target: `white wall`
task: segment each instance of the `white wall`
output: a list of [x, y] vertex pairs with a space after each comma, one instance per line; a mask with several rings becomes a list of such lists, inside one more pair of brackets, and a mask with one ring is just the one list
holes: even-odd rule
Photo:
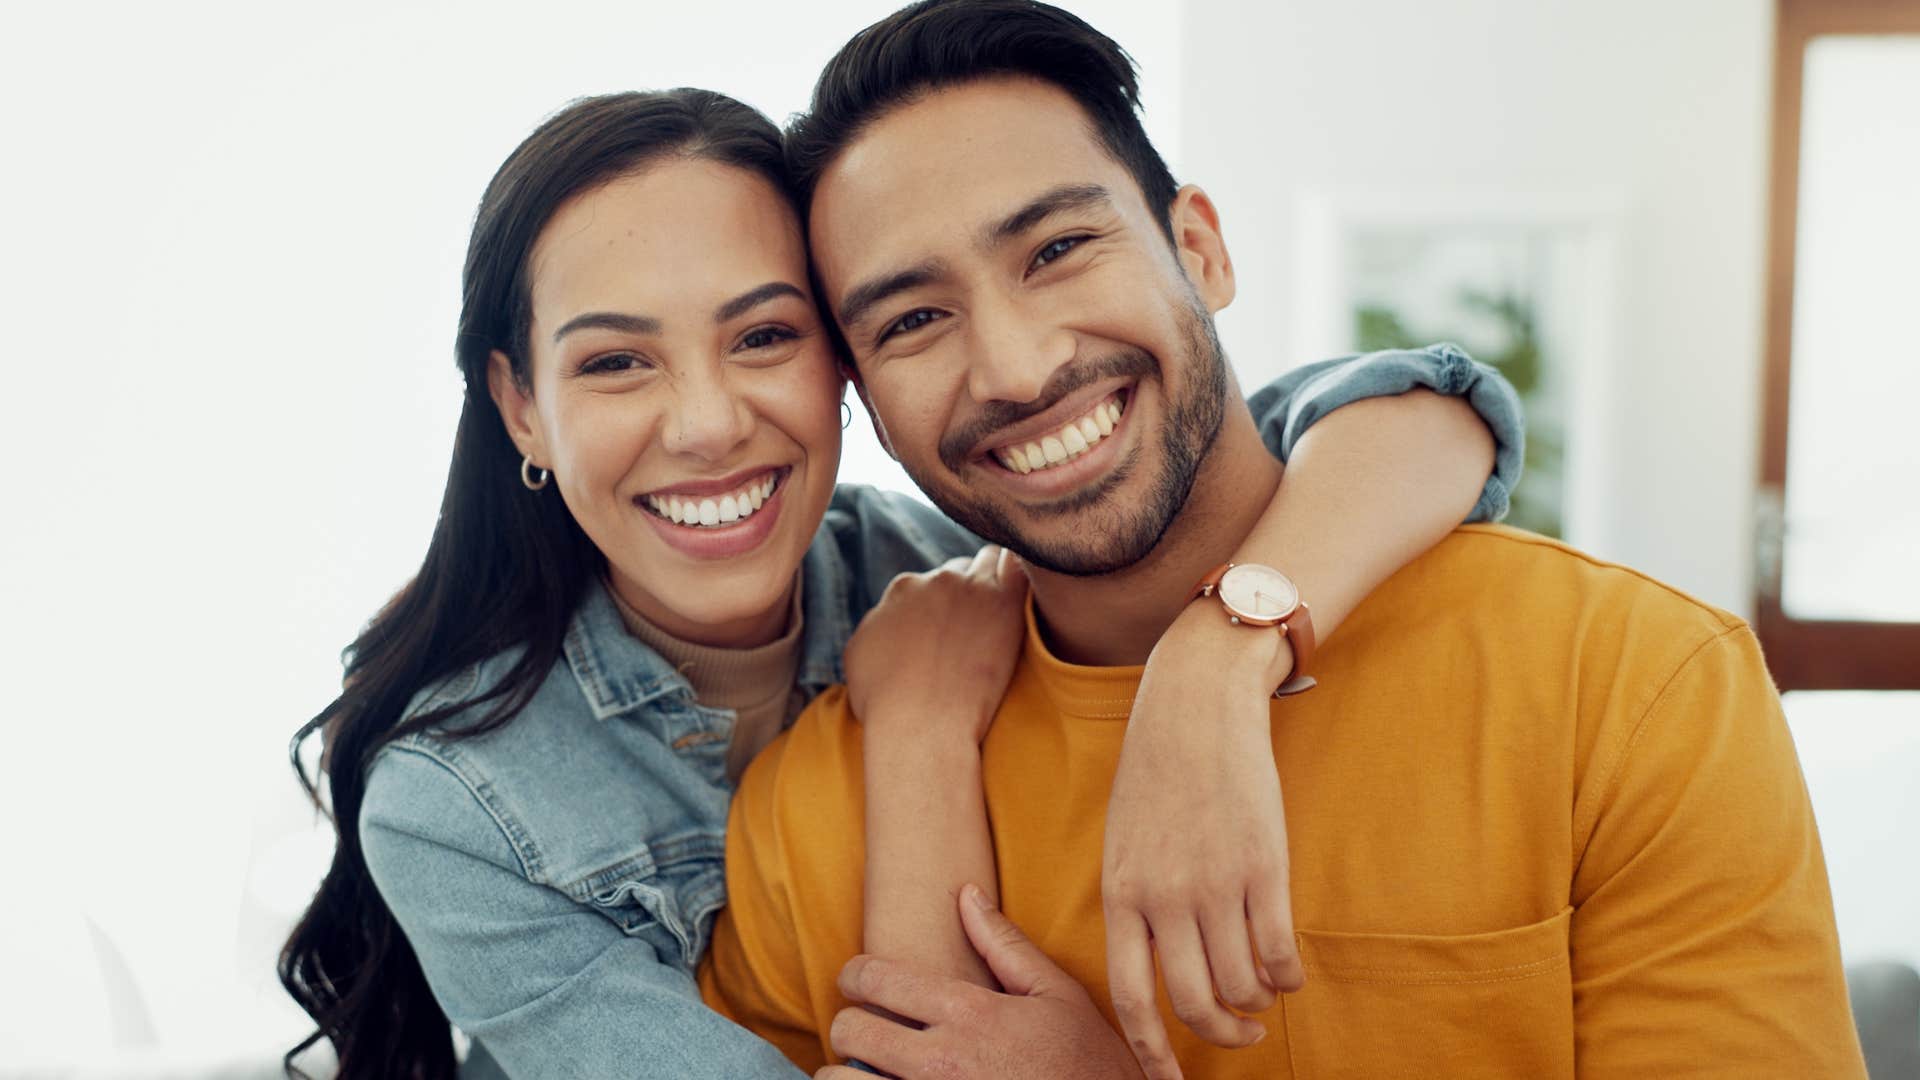
[[1739, 614], [1749, 612], [1748, 516], [1756, 465], [1767, 119], [1770, 109], [1772, 5], [1764, 0], [1627, 0], [1582, 4], [1511, 0], [1190, 1], [1187, 10], [1180, 178], [1206, 186], [1219, 202], [1241, 282], [1240, 298], [1221, 320], [1223, 338], [1241, 370], [1257, 378], [1318, 356], [1297, 354], [1296, 201], [1308, 194], [1432, 189], [1439, 192], [1600, 193], [1623, 204], [1618, 309], [1605, 375], [1614, 390], [1601, 442], [1610, 451], [1599, 472], [1604, 530], [1586, 545]]

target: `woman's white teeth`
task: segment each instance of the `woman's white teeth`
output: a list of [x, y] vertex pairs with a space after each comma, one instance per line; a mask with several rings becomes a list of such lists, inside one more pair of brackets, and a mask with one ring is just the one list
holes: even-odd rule
[[769, 474], [739, 491], [717, 498], [688, 498], [675, 495], [645, 497], [646, 504], [654, 513], [675, 523], [696, 527], [713, 527], [735, 523], [748, 517], [760, 509], [771, 495], [776, 485], [775, 475]]
[[1110, 398], [1099, 403], [1086, 415], [1035, 441], [1019, 446], [1004, 447], [995, 452], [1001, 463], [1011, 470], [1023, 474], [1052, 467], [1077, 458], [1113, 432], [1122, 412], [1118, 400]]

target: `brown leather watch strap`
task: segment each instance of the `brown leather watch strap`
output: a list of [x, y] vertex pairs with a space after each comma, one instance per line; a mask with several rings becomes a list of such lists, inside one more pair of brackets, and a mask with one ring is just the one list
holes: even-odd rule
[[1313, 647], [1318, 640], [1313, 631], [1313, 614], [1308, 609], [1308, 601], [1302, 600], [1294, 612], [1281, 622], [1281, 632], [1286, 635], [1286, 643], [1294, 649], [1294, 673], [1288, 682], [1308, 669], [1308, 663], [1313, 657]]
[[1234, 564], [1230, 562], [1225, 562], [1216, 567], [1203, 576], [1196, 585], [1190, 600], [1210, 595], [1216, 590], [1223, 576]]
[[[1293, 652], [1294, 661], [1291, 674], [1272, 694], [1277, 698], [1302, 692], [1316, 685], [1315, 678], [1303, 674], [1316, 648], [1317, 637], [1308, 605], [1303, 601], [1298, 601], [1294, 611], [1276, 625], [1277, 630], [1286, 637]], [[1196, 585], [1190, 599], [1217, 595], [1219, 585], [1226, 572], [1237, 564], [1226, 562], [1210, 570]]]

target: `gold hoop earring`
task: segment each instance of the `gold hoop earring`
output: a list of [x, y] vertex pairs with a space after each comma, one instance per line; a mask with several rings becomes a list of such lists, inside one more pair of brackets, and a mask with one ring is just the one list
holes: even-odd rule
[[842, 400], [840, 404], [843, 415], [842, 429], [845, 430], [849, 429], [852, 421], [852, 412], [850, 406], [846, 401]]
[[536, 491], [544, 489], [550, 481], [551, 471], [544, 468], [536, 469], [539, 474], [537, 481], [533, 475], [535, 469], [532, 463], [530, 455], [524, 456], [520, 471], [520, 477], [524, 486], [529, 490]]

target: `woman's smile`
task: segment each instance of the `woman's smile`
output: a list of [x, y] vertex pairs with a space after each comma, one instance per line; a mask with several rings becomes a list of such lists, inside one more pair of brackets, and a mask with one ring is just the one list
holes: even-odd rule
[[792, 467], [754, 470], [744, 482], [734, 479], [716, 483], [687, 484], [647, 493], [634, 500], [664, 541], [677, 551], [694, 559], [716, 559], [737, 557], [758, 548], [773, 533], [783, 507], [784, 483]]
[[644, 508], [677, 524], [697, 528], [711, 528], [728, 525], [751, 516], [770, 498], [789, 469], [783, 467], [756, 470], [743, 482], [738, 476], [718, 481], [689, 483], [650, 492], [635, 500]]

